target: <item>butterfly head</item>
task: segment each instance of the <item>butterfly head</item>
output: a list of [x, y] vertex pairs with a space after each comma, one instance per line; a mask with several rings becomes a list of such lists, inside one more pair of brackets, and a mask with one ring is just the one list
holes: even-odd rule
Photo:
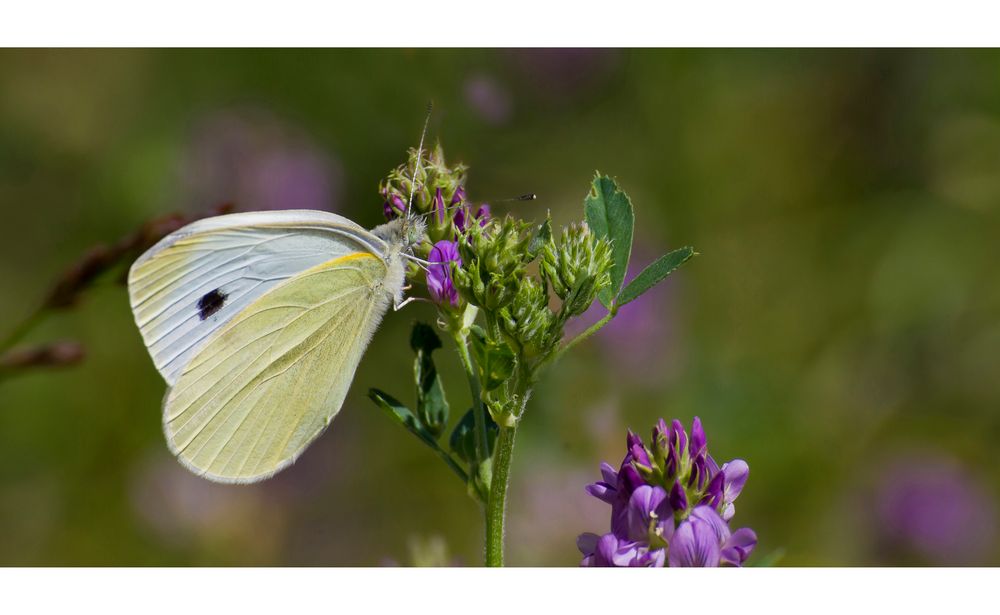
[[387, 243], [391, 252], [412, 254], [413, 248], [421, 243], [426, 237], [426, 221], [420, 216], [404, 216], [390, 221], [373, 229], [372, 233]]

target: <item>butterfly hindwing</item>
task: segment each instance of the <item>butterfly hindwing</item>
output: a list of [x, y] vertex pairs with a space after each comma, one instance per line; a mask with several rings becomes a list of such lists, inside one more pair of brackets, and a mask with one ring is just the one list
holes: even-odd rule
[[291, 463], [323, 430], [341, 407], [361, 356], [390, 302], [390, 289], [402, 284], [402, 268], [388, 267], [380, 257], [364, 251], [336, 257], [299, 274], [254, 301], [218, 330], [185, 367], [168, 395], [164, 407], [164, 428], [171, 450], [194, 472], [220, 482], [252, 482], [266, 478]]

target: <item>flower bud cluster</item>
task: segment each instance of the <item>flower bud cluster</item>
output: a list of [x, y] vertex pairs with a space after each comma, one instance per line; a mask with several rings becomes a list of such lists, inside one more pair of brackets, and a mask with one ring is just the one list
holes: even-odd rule
[[585, 222], [571, 225], [563, 230], [558, 244], [554, 241], [550, 241], [542, 248], [540, 270], [543, 278], [563, 302], [566, 317], [580, 315], [588, 308], [602, 289], [610, 285], [610, 270], [612, 265], [611, 246], [607, 240], [596, 238], [590, 231]]
[[471, 225], [459, 240], [459, 250], [464, 266], [456, 272], [456, 286], [463, 297], [470, 303], [488, 311], [495, 312], [513, 301], [521, 285], [526, 278], [527, 250], [530, 240], [530, 225], [508, 216], [484, 226]]
[[[467, 168], [461, 164], [447, 166], [441, 146], [437, 146], [429, 151], [410, 150], [408, 161], [395, 169], [380, 184], [380, 193], [383, 198], [383, 212], [387, 221], [407, 215], [429, 215], [428, 226], [429, 234], [445, 225], [447, 215], [445, 203], [452, 205], [464, 200], [464, 188]], [[408, 211], [411, 192], [413, 212]], [[444, 237], [431, 238], [436, 240]]]

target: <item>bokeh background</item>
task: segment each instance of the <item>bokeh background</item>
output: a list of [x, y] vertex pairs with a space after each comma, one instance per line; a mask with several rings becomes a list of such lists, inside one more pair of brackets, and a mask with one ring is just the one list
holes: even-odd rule
[[[176, 211], [196, 217], [229, 200], [242, 210], [301, 206], [336, 211], [370, 227], [382, 221], [377, 182], [416, 143], [428, 99], [436, 104], [429, 137], [441, 141], [449, 158], [470, 164], [469, 193], [484, 202], [536, 191], [539, 201], [496, 205], [495, 210], [565, 223], [582, 217], [582, 201], [595, 168], [617, 177], [637, 207], [637, 260], [647, 262], [666, 250], [692, 244], [701, 254], [547, 374], [519, 432], [510, 500], [509, 563], [516, 565], [576, 565], [575, 535], [607, 526], [607, 508], [583, 492], [603, 461], [620, 462], [626, 426], [646, 434], [657, 417], [702, 418], [716, 459], [746, 458], [752, 471], [734, 522], [755, 528], [761, 541], [753, 559], [785, 565], [998, 564], [1000, 407], [1000, 53], [974, 51], [637, 51], [603, 50], [105, 51], [0, 51], [0, 337], [15, 327], [43, 300], [57, 277], [96, 244], [111, 244], [151, 219]], [[434, 318], [427, 304], [389, 314], [360, 366], [352, 393], [332, 427], [292, 468], [255, 487], [219, 486], [189, 475], [168, 453], [159, 426], [163, 387], [132, 322], [119, 270], [102, 276], [72, 308], [51, 313], [21, 343], [75, 340], [87, 356], [75, 366], [5, 372], [0, 380], [0, 565], [367, 565], [481, 561], [481, 515], [463, 487], [431, 453], [373, 406], [363, 395], [373, 385], [409, 398], [411, 360], [406, 338], [412, 320]], [[439, 357], [454, 409], [468, 404], [455, 356]]]

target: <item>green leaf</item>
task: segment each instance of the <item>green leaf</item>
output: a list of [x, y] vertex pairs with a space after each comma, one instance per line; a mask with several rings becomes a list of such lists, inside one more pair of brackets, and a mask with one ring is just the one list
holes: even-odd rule
[[383, 391], [374, 388], [369, 390], [368, 397], [384, 410], [397, 422], [432, 448], [438, 449], [436, 439], [424, 426], [408, 407]]
[[436, 438], [440, 436], [447, 424], [449, 408], [440, 376], [436, 369], [432, 356], [433, 351], [443, 345], [433, 328], [423, 323], [416, 322], [412, 330], [410, 343], [417, 356], [414, 363], [414, 374], [417, 396], [417, 416], [429, 432]]
[[599, 294], [600, 301], [609, 310], [624, 280], [628, 265], [633, 241], [634, 214], [631, 201], [625, 192], [620, 189], [614, 179], [597, 173], [592, 183], [591, 189], [584, 203], [586, 219], [591, 230], [595, 235], [609, 239], [612, 243], [612, 256], [613, 264], [610, 271], [611, 285]]
[[412, 350], [418, 353], [422, 351], [429, 353], [443, 347], [439, 337], [432, 327], [424, 323], [416, 322], [411, 332], [410, 345]]
[[483, 330], [479, 326], [470, 328], [473, 354], [480, 371], [481, 382], [484, 392], [493, 391], [510, 377], [513, 372], [515, 361], [515, 356], [512, 350], [505, 344], [499, 344], [488, 338]]
[[649, 265], [632, 280], [626, 286], [621, 292], [616, 302], [616, 306], [620, 307], [634, 300], [664, 279], [671, 273], [696, 254], [692, 247], [685, 247], [673, 251], [661, 257]]
[[533, 261], [538, 255], [546, 244], [551, 241], [552, 236], [551, 221], [551, 217], [548, 215], [546, 221], [540, 225], [537, 231], [529, 244], [527, 262]]
[[[471, 463], [476, 458], [475, 441], [475, 420], [474, 413], [471, 408], [463, 416], [454, 429], [449, 439], [450, 449], [461, 459], [467, 463]], [[485, 417], [487, 430], [487, 458], [491, 457], [494, 444], [498, 434], [498, 426], [487, 413]]]

